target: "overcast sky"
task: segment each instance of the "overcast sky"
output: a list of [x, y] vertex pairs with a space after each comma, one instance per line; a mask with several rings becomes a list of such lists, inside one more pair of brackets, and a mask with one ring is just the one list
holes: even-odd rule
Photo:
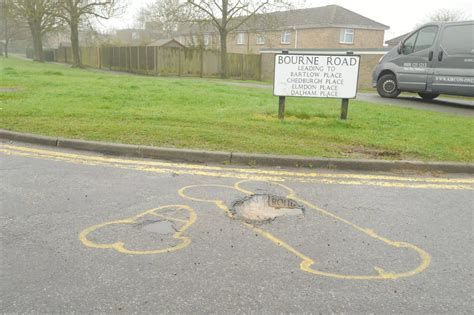
[[[386, 40], [411, 31], [415, 26], [424, 20], [429, 13], [439, 9], [446, 9], [463, 11], [468, 19], [473, 19], [474, 13], [473, 0], [298, 0], [297, 2], [304, 2], [306, 7], [316, 7], [331, 4], [337, 4], [374, 20], [387, 25], [392, 28], [386, 32]], [[128, 8], [123, 16], [102, 23], [105, 29], [112, 29], [129, 28], [135, 26], [135, 18], [139, 9], [148, 3], [153, 2], [153, 0], [123, 0], [128, 2]]]

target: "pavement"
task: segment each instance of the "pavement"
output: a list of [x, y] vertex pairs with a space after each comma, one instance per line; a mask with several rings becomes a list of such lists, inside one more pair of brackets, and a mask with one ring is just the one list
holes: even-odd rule
[[[65, 313], [119, 312], [188, 313], [342, 313], [472, 313], [473, 269], [472, 265], [474, 177], [463, 174], [430, 175], [413, 173], [380, 173], [272, 168], [229, 167], [216, 165], [175, 163], [153, 160], [127, 158], [11, 142], [0, 142], [1, 268], [1, 290], [0, 309], [4, 312]], [[234, 215], [235, 205], [243, 206], [250, 195], [271, 196], [265, 209], [277, 214], [283, 214], [278, 197], [289, 207], [297, 203], [304, 211], [293, 211], [294, 215], [274, 215], [270, 220], [248, 220]]]

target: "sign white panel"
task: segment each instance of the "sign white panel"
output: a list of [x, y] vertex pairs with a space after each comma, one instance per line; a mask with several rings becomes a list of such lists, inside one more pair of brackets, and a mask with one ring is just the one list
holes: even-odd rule
[[324, 98], [350, 99], [356, 97], [360, 62], [360, 56], [352, 55], [306, 55], [276, 54], [275, 59], [274, 96], [288, 96], [301, 97]]

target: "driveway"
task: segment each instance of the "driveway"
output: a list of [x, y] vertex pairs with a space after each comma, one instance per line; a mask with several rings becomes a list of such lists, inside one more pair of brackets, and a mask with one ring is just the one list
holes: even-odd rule
[[443, 97], [442, 96], [434, 100], [427, 101], [415, 96], [404, 96], [404, 94], [394, 99], [380, 97], [377, 93], [358, 93], [357, 100], [373, 103], [394, 106], [412, 108], [439, 112], [464, 116], [474, 116], [474, 99], [470, 101], [468, 100]]
[[[404, 96], [404, 94], [395, 99], [382, 98], [377, 93], [367, 93], [359, 92], [356, 99], [362, 101], [368, 102], [376, 104], [381, 104], [402, 107], [433, 111], [464, 116], [474, 116], [474, 99], [470, 100], [444, 97], [442, 96], [436, 100], [426, 101], [420, 98], [412, 96]], [[237, 82], [215, 81], [218, 83], [252, 88], [273, 89], [272, 85], [268, 84], [264, 84], [243, 82]]]

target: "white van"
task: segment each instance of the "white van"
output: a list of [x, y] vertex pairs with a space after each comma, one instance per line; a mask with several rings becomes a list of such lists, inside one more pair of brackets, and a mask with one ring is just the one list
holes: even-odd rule
[[373, 87], [377, 88], [379, 95], [383, 97], [396, 97], [402, 92], [415, 92], [425, 99], [433, 99], [442, 94], [466, 96], [474, 97], [474, 21], [463, 21], [465, 22], [430, 23], [423, 26], [408, 35], [399, 45], [388, 52], [380, 61], [373, 73]]

